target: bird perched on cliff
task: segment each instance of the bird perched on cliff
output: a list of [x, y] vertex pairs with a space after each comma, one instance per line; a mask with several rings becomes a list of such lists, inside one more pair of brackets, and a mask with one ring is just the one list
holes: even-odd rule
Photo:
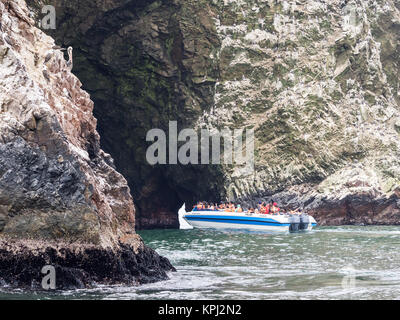
[[43, 75], [45, 79], [49, 82], [50, 81], [50, 77], [46, 67], [45, 65], [42, 70]]
[[48, 51], [45, 57], [44, 63], [47, 64], [56, 54], [56, 52], [57, 50], [64, 51], [68, 50], [58, 45], [54, 45], [51, 50]]
[[68, 97], [71, 101], [72, 99], [72, 97], [69, 91], [65, 88], [63, 88], [63, 92], [67, 98]]
[[69, 71], [72, 71], [73, 65], [73, 58], [72, 53], [73, 49], [70, 45], [67, 50], [68, 54], [69, 61], [68, 59], [67, 63], [67, 67]]
[[47, 54], [44, 61], [45, 64], [49, 62], [52, 58], [53, 56], [52, 52], [51, 52], [47, 53]]

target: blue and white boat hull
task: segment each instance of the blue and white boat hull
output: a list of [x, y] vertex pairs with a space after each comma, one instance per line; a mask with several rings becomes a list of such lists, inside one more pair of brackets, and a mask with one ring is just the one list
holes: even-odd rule
[[[195, 228], [233, 229], [243, 230], [275, 232], [304, 231], [311, 230], [316, 224], [315, 220], [310, 216], [308, 216], [308, 225], [302, 223], [302, 227], [300, 230], [300, 219], [293, 219], [293, 216], [287, 215], [256, 214], [227, 212], [207, 210], [197, 210], [185, 214], [183, 217], [187, 222], [189, 224]], [[298, 221], [298, 226], [293, 223], [294, 220]]]

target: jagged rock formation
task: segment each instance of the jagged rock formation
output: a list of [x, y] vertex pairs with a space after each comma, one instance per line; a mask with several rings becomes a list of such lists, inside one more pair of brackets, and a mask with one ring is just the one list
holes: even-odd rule
[[56, 289], [70, 289], [90, 287], [95, 283], [110, 284], [121, 283], [134, 285], [152, 282], [156, 280], [164, 280], [168, 278], [164, 270], [173, 270], [172, 266], [166, 258], [160, 256], [153, 250], [143, 245], [142, 242], [135, 252], [130, 245], [122, 243], [116, 251], [110, 248], [103, 248], [90, 244], [74, 244], [59, 242], [44, 242], [27, 240], [15, 241], [0, 240], [0, 260], [1, 274], [0, 285], [6, 284], [21, 288], [25, 286], [35, 289], [42, 289], [42, 280], [44, 275], [40, 272], [44, 266], [50, 265], [54, 266], [56, 277]]
[[[79, 63], [75, 70], [96, 102], [95, 113], [98, 117], [104, 148], [115, 157], [117, 166], [127, 178], [139, 207], [138, 218], [140, 227], [176, 226], [176, 210], [182, 203], [200, 199], [217, 200], [227, 198], [252, 203], [261, 199], [275, 198], [288, 207], [303, 207], [315, 215], [321, 224], [362, 223], [399, 223], [399, 137], [400, 117], [398, 72], [400, 11], [397, 3], [392, 0], [344, 1], [307, 0], [301, 1], [249, 0], [200, 1], [188, 0], [140, 1], [114, 1], [89, 4], [78, 1], [60, 1], [57, 6], [58, 28], [52, 34], [62, 44], [76, 46]], [[151, 167], [146, 164], [144, 155], [147, 144], [144, 138], [149, 128], [166, 128], [167, 120], [178, 120], [181, 126], [217, 128], [253, 127], [256, 132], [256, 167], [254, 172], [227, 166]]]
[[[143, 274], [144, 262], [140, 266], [133, 264], [117, 270], [117, 266], [125, 263], [121, 257], [128, 256], [131, 261], [135, 256], [148, 255], [149, 267], [154, 267], [153, 280], [166, 278], [165, 271], [173, 269], [168, 262], [144, 246], [141, 239], [134, 231], [135, 211], [129, 188], [125, 179], [115, 170], [111, 156], [101, 151], [99, 136], [96, 130], [96, 120], [92, 115], [93, 104], [88, 93], [81, 89], [81, 82], [69, 70], [62, 52], [55, 48], [54, 40], [36, 28], [24, 1], [0, 0], [0, 226], [0, 238], [4, 239], [0, 248], [0, 278], [24, 285], [29, 285], [33, 279], [26, 276], [24, 272], [40, 275], [39, 262], [55, 263], [60, 268], [74, 268], [78, 281], [87, 284], [91, 281], [119, 281], [126, 276], [127, 283], [137, 281], [135, 275]], [[32, 253], [23, 242], [28, 240], [42, 242]], [[91, 260], [90, 250], [102, 252], [103, 261]], [[9, 266], [13, 264], [26, 267], [12, 272], [14, 279], [10, 279]], [[68, 279], [59, 278], [61, 287], [68, 286]], [[103, 263], [115, 271], [115, 276], [104, 269]], [[104, 278], [97, 272], [91, 272], [97, 268], [103, 268]], [[82, 244], [73, 248], [67, 245]], [[79, 278], [85, 272], [85, 279]], [[163, 263], [155, 263], [161, 259]]]

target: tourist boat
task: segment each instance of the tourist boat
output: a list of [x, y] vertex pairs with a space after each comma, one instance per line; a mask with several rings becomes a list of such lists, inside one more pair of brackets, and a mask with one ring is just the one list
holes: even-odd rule
[[220, 210], [198, 209], [195, 207], [192, 211], [183, 215], [183, 217], [188, 224], [195, 228], [233, 229], [240, 229], [252, 231], [285, 232], [310, 231], [317, 224], [314, 218], [305, 213], [299, 214], [258, 214], [246, 212], [228, 212]]

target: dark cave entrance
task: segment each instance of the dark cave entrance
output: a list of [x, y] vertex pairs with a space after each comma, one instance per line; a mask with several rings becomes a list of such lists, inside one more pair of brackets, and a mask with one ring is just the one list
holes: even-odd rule
[[[222, 195], [223, 177], [219, 166], [190, 166], [174, 165], [152, 166], [146, 163], [146, 133], [153, 128], [167, 129], [169, 120], [176, 121], [184, 128], [192, 128], [199, 117], [214, 104], [215, 80], [198, 81], [205, 73], [208, 79], [218, 79], [219, 69], [211, 60], [206, 59], [212, 50], [220, 45], [218, 38], [211, 29], [207, 29], [208, 35], [196, 50], [203, 53], [196, 54], [183, 43], [197, 36], [198, 29], [184, 27], [181, 23], [183, 16], [190, 25], [202, 28], [194, 15], [179, 3], [170, 0], [160, 1], [148, 0], [117, 2], [110, 1], [108, 5], [68, 0], [60, 0], [57, 5], [57, 29], [47, 31], [63, 47], [73, 46], [74, 50], [74, 73], [81, 80], [83, 87], [90, 95], [95, 104], [94, 115], [98, 121], [98, 131], [101, 137], [101, 148], [113, 156], [116, 168], [127, 179], [136, 208], [136, 224], [138, 229], [169, 228], [179, 228], [178, 211], [184, 202], [190, 208], [197, 200], [218, 201]], [[193, 10], [206, 10], [194, 4]], [[33, 7], [36, 2], [29, 1]]]

